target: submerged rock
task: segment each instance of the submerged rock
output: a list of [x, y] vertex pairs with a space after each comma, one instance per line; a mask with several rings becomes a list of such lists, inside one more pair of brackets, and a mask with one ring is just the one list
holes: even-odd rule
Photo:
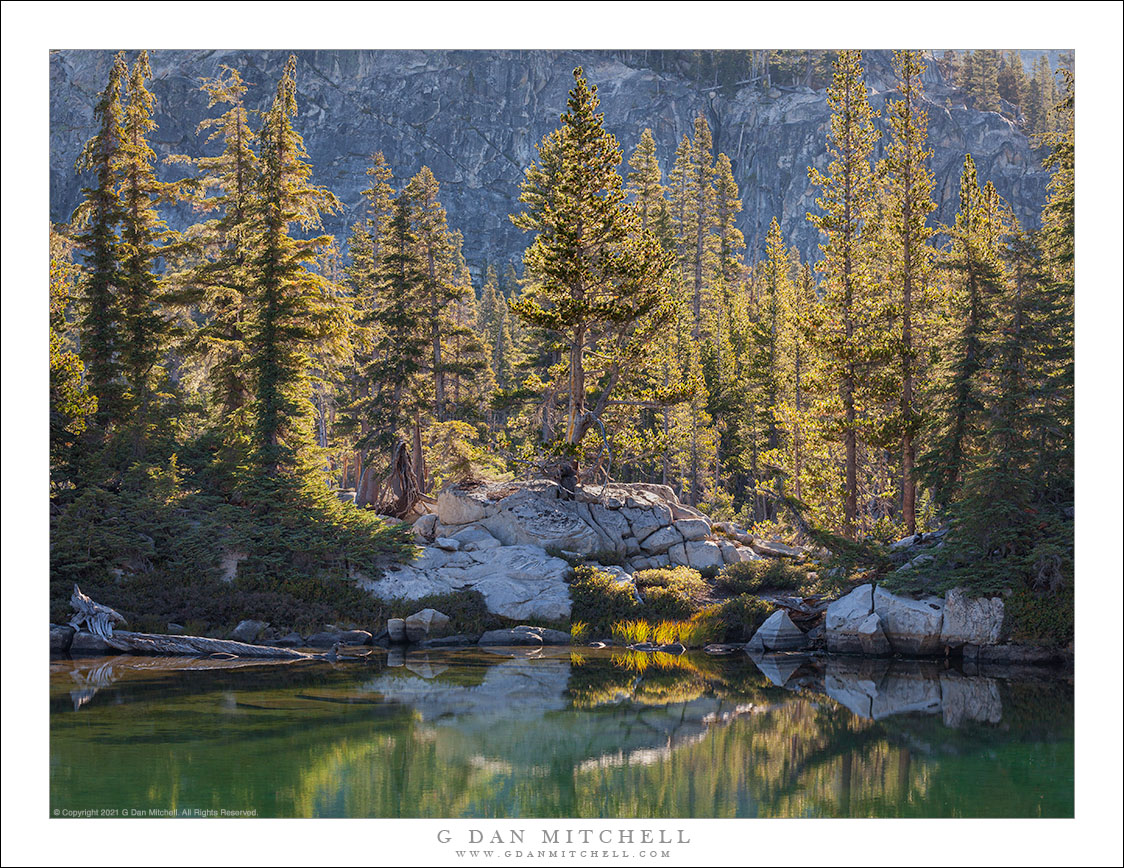
[[478, 644], [488, 646], [540, 646], [544, 644], [542, 636], [532, 630], [506, 629], [486, 631], [480, 638]]

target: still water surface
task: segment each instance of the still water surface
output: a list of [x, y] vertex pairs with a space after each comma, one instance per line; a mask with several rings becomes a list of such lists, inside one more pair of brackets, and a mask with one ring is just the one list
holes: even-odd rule
[[50, 802], [53, 814], [89, 810], [127, 816], [252, 811], [259, 817], [1072, 817], [1074, 744], [1072, 681], [1052, 673], [998, 669], [964, 673], [931, 664], [849, 660], [766, 659], [650, 656], [547, 649], [534, 652], [472, 649], [456, 653], [373, 654], [362, 662], [236, 665], [218, 662], [119, 657], [51, 661]]

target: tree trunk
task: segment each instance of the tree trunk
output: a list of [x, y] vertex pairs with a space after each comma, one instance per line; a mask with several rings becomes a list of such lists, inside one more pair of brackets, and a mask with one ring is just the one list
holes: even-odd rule
[[570, 445], [578, 445], [588, 425], [582, 423], [585, 410], [584, 330], [579, 330], [570, 348], [570, 382], [566, 442]]
[[426, 487], [426, 474], [421, 432], [421, 422], [420, 415], [415, 417], [413, 432], [413, 473], [417, 492], [424, 492]]

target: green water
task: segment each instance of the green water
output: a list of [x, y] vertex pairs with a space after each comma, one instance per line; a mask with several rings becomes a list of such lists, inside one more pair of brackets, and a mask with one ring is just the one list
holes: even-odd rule
[[129, 657], [51, 661], [50, 804], [52, 815], [156, 816], [251, 811], [259, 817], [1072, 817], [1074, 809], [1073, 682], [1056, 675], [997, 671], [965, 674], [935, 666], [777, 660], [759, 667], [747, 658], [674, 658], [571, 653], [564, 649], [506, 656], [476, 650], [388, 657], [383, 651], [361, 663], [240, 666]]

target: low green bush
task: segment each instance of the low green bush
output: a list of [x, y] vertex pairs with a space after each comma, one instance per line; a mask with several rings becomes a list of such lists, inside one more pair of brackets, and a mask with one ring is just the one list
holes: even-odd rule
[[775, 607], [765, 601], [756, 598], [748, 594], [743, 594], [724, 602], [708, 607], [695, 615], [693, 619], [701, 633], [709, 637], [709, 641], [720, 642], [737, 642], [748, 641], [765, 620], [775, 611]]
[[733, 594], [753, 593], [764, 590], [800, 590], [807, 580], [807, 569], [790, 564], [779, 558], [768, 558], [760, 560], [746, 561], [729, 565], [718, 575], [718, 584], [721, 589]]
[[681, 567], [643, 570], [634, 574], [634, 581], [644, 600], [644, 615], [651, 620], [678, 620], [687, 619], [699, 609], [706, 597], [708, 586], [698, 571], [687, 567]]
[[571, 607], [571, 620], [587, 623], [590, 635], [596, 638], [609, 637], [614, 623], [637, 618], [640, 614], [640, 605], [633, 595], [630, 586], [614, 583], [612, 575], [593, 566], [582, 564], [574, 567], [570, 583]]
[[1004, 600], [1005, 630], [1012, 642], [1060, 647], [1066, 646], [1074, 640], [1075, 628], [1074, 593], [1072, 586], [1053, 593], [1040, 593], [1025, 587], [1017, 590]]

